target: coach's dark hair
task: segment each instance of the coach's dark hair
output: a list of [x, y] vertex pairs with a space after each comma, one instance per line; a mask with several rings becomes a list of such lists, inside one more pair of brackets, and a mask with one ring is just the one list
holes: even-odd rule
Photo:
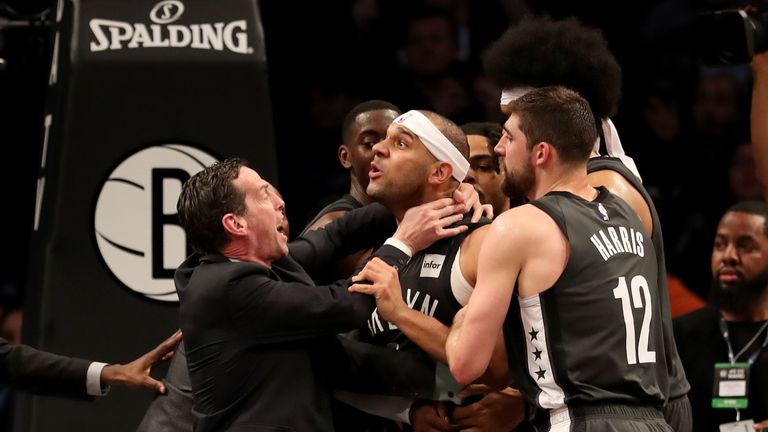
[[184, 183], [177, 204], [177, 210], [180, 222], [185, 231], [192, 246], [196, 251], [204, 253], [218, 253], [230, 238], [222, 226], [222, 217], [229, 212], [240, 216], [246, 212], [245, 193], [234, 185], [233, 181], [237, 178], [241, 167], [249, 165], [246, 160], [238, 158], [230, 158], [207, 167], [194, 175]]
[[763, 217], [764, 221], [763, 226], [763, 234], [768, 236], [768, 204], [763, 201], [752, 200], [748, 201], [742, 201], [735, 204], [728, 209], [727, 212], [739, 212], [746, 213]]
[[586, 100], [577, 93], [562, 86], [551, 86], [532, 90], [510, 104], [511, 112], [519, 117], [519, 128], [527, 138], [529, 149], [541, 142], [546, 142], [552, 145], [557, 150], [560, 160], [565, 164], [586, 163], [589, 157], [597, 137], [594, 117]]
[[621, 95], [621, 69], [600, 31], [586, 27], [574, 18], [555, 21], [548, 18], [529, 18], [510, 28], [490, 46], [483, 58], [485, 71], [492, 81], [503, 88], [521, 87], [525, 86], [540, 87], [556, 85], [567, 87], [577, 92], [588, 101], [596, 118], [607, 118], [616, 113]]

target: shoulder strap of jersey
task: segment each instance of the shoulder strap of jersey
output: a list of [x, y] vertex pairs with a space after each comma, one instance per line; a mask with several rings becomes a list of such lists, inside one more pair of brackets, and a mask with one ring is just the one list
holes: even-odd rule
[[657, 211], [650, 195], [641, 182], [625, 164], [620, 160], [616, 158], [608, 156], [600, 156], [589, 159], [587, 167], [588, 173], [606, 170], [617, 172], [625, 178], [641, 195], [650, 209], [653, 220], [653, 238], [657, 237], [661, 238], [661, 228], [658, 223], [659, 219]]
[[543, 211], [554, 220], [563, 233], [567, 236], [567, 232], [564, 214], [560, 205], [560, 202], [562, 198], [562, 194], [556, 192], [548, 194], [538, 199], [531, 201], [530, 204]]

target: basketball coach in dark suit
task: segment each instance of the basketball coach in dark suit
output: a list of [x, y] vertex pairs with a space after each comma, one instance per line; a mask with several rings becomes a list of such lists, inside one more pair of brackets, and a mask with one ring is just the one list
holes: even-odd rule
[[[195, 251], [177, 270], [175, 280], [180, 299], [180, 317], [194, 397], [193, 410], [196, 431], [332, 431], [331, 394], [326, 372], [331, 366], [327, 349], [335, 334], [360, 327], [375, 309], [371, 297], [348, 293], [346, 281], [320, 287], [315, 285], [302, 267], [288, 255], [287, 237], [281, 230], [284, 202], [270, 189], [270, 185], [240, 159], [228, 159], [203, 170], [184, 183], [177, 207], [180, 220]], [[335, 229], [347, 232], [342, 235], [321, 230], [322, 239], [308, 238], [299, 247], [303, 254], [322, 256], [333, 250], [330, 262], [379, 239], [370, 240], [373, 233], [392, 232], [392, 217], [384, 212], [378, 219], [370, 212], [381, 212], [379, 206], [362, 209]], [[450, 205], [427, 213], [436, 218], [437, 228], [419, 217], [402, 220], [394, 236], [373, 254], [397, 267], [404, 265], [412, 252], [423, 248], [438, 238], [456, 234], [455, 229], [442, 229], [456, 221], [453, 212], [463, 213], [465, 209]], [[333, 247], [339, 237], [349, 237], [354, 230], [358, 243], [345, 248]], [[321, 263], [319, 259], [304, 261]]]

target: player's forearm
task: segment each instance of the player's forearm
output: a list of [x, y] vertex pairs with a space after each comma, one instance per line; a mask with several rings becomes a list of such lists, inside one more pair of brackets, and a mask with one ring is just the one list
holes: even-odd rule
[[447, 363], [456, 381], [461, 384], [470, 384], [483, 374], [489, 364], [496, 341], [497, 332], [491, 335], [483, 332], [479, 326], [473, 325], [473, 320], [471, 316], [466, 316], [467, 308], [465, 307], [456, 315], [446, 342], [446, 351]]
[[485, 384], [495, 389], [500, 390], [507, 388], [510, 382], [509, 376], [508, 361], [504, 341], [503, 334], [500, 330], [497, 340], [497, 342], [487, 368], [483, 373], [475, 382]]
[[436, 319], [420, 312], [406, 307], [405, 307], [393, 318], [392, 323], [396, 325], [408, 338], [435, 359], [446, 364], [447, 360], [445, 350], [449, 328]]

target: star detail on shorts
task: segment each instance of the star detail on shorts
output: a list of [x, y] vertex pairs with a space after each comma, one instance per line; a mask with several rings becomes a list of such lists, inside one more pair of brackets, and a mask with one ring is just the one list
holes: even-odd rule
[[541, 367], [539, 367], [539, 370], [534, 372], [537, 374], [537, 380], [545, 379], [546, 370], [541, 369]]
[[537, 338], [537, 336], [539, 332], [534, 329], [531, 329], [533, 330], [529, 332], [530, 338], [531, 336], [531, 341], [535, 340], [539, 340]]
[[535, 360], [541, 360], [541, 357], [542, 351], [537, 348], [536, 350], [532, 352], [534, 354], [535, 358]]

